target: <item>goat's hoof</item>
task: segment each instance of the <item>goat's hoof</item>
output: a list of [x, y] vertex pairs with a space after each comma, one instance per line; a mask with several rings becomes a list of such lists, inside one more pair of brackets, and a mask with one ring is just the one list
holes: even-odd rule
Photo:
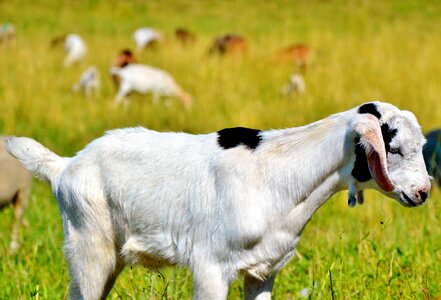
[[348, 205], [349, 207], [353, 207], [355, 206], [357, 201], [355, 196], [351, 195], [349, 195], [348, 201]]

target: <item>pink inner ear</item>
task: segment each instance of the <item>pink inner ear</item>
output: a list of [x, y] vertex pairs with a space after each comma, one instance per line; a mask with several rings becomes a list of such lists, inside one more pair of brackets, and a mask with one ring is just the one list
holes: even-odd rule
[[373, 178], [382, 190], [387, 191], [385, 192], [390, 192], [394, 190], [394, 186], [387, 174], [387, 169], [385, 163], [387, 162], [382, 162], [380, 155], [375, 149], [369, 149], [372, 151], [366, 151], [369, 170]]
[[360, 135], [360, 143], [364, 148], [366, 155], [369, 170], [372, 177], [383, 191], [390, 192], [394, 190], [394, 185], [388, 176], [386, 151], [381, 130], [378, 119], [373, 114], [365, 114], [358, 117], [356, 125], [354, 127], [355, 131]]

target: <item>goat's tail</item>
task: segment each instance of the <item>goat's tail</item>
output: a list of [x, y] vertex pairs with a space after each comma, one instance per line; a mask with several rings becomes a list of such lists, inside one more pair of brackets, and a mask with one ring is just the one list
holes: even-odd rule
[[57, 155], [36, 141], [30, 138], [9, 136], [6, 139], [5, 145], [8, 152], [17, 159], [29, 170], [41, 179], [47, 182], [52, 183], [61, 173], [65, 168], [69, 160], [68, 158], [64, 158]]

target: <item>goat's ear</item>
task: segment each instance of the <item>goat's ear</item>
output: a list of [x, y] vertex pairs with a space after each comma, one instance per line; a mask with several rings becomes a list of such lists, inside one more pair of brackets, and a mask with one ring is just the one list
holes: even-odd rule
[[390, 192], [394, 190], [394, 186], [389, 177], [387, 167], [387, 160], [385, 146], [380, 126], [379, 121], [376, 117], [370, 114], [363, 114], [358, 116], [356, 123], [354, 125], [354, 129], [360, 138], [360, 145], [364, 148], [367, 160], [368, 168], [372, 177], [378, 185], [383, 191]]

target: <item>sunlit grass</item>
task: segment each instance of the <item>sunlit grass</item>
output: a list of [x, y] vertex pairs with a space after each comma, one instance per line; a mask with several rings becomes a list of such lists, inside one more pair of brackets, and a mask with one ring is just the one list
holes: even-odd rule
[[[290, 127], [305, 124], [370, 100], [384, 100], [415, 113], [425, 132], [438, 126], [441, 119], [440, 99], [441, 95], [440, 24], [441, 6], [435, 1], [366, 1], [171, 1], [92, 1], [61, 2], [44, 0], [34, 4], [23, 1], [0, 2], [0, 20], [13, 22], [19, 32], [14, 47], [0, 47], [0, 131], [6, 134], [32, 136], [61, 155], [71, 156], [92, 140], [112, 128], [142, 125], [153, 129], [206, 133], [230, 126], [244, 126], [264, 129]], [[335, 196], [316, 213], [303, 234], [295, 256], [277, 278], [274, 293], [274, 299], [297, 299], [303, 289], [309, 289], [311, 298], [340, 299], [430, 299], [440, 295], [441, 262], [440, 194], [436, 188], [425, 206], [414, 209], [407, 209], [375, 192], [367, 193], [365, 205], [349, 210], [344, 192]], [[7, 256], [13, 212], [10, 208], [0, 213], [0, 299], [59, 299], [67, 296], [69, 277], [62, 251], [62, 226], [55, 200], [46, 184], [35, 182], [26, 216], [31, 226], [20, 233], [21, 249], [17, 256]], [[164, 31], [167, 41], [155, 51], [140, 53], [139, 61], [167, 70], [194, 99], [194, 106], [187, 112], [178, 101], [166, 100], [153, 105], [150, 97], [134, 95], [128, 108], [115, 108], [112, 101], [116, 91], [108, 75], [109, 64], [122, 48], [135, 48], [130, 34], [139, 26], [153, 26]], [[109, 299], [188, 299], [192, 297], [192, 278], [189, 271], [166, 269], [159, 274], [135, 267], [126, 269], [118, 279]], [[305, 75], [307, 93], [290, 97], [280, 95], [280, 88], [296, 68], [293, 64], [271, 60], [276, 50], [297, 42], [304, 42], [318, 51]], [[62, 66], [63, 48], [49, 48], [51, 38], [67, 32], [79, 32], [88, 43], [89, 53], [84, 64], [67, 69]], [[205, 55], [213, 36], [227, 32], [236, 32], [248, 37], [249, 54], [241, 58], [215, 58]], [[101, 72], [102, 90], [98, 97], [87, 99], [71, 92], [71, 86], [91, 63]], [[173, 39], [173, 30], [183, 25], [199, 35], [197, 44], [183, 48]], [[232, 287], [229, 298], [236, 299], [242, 295], [242, 286], [237, 280]]]

